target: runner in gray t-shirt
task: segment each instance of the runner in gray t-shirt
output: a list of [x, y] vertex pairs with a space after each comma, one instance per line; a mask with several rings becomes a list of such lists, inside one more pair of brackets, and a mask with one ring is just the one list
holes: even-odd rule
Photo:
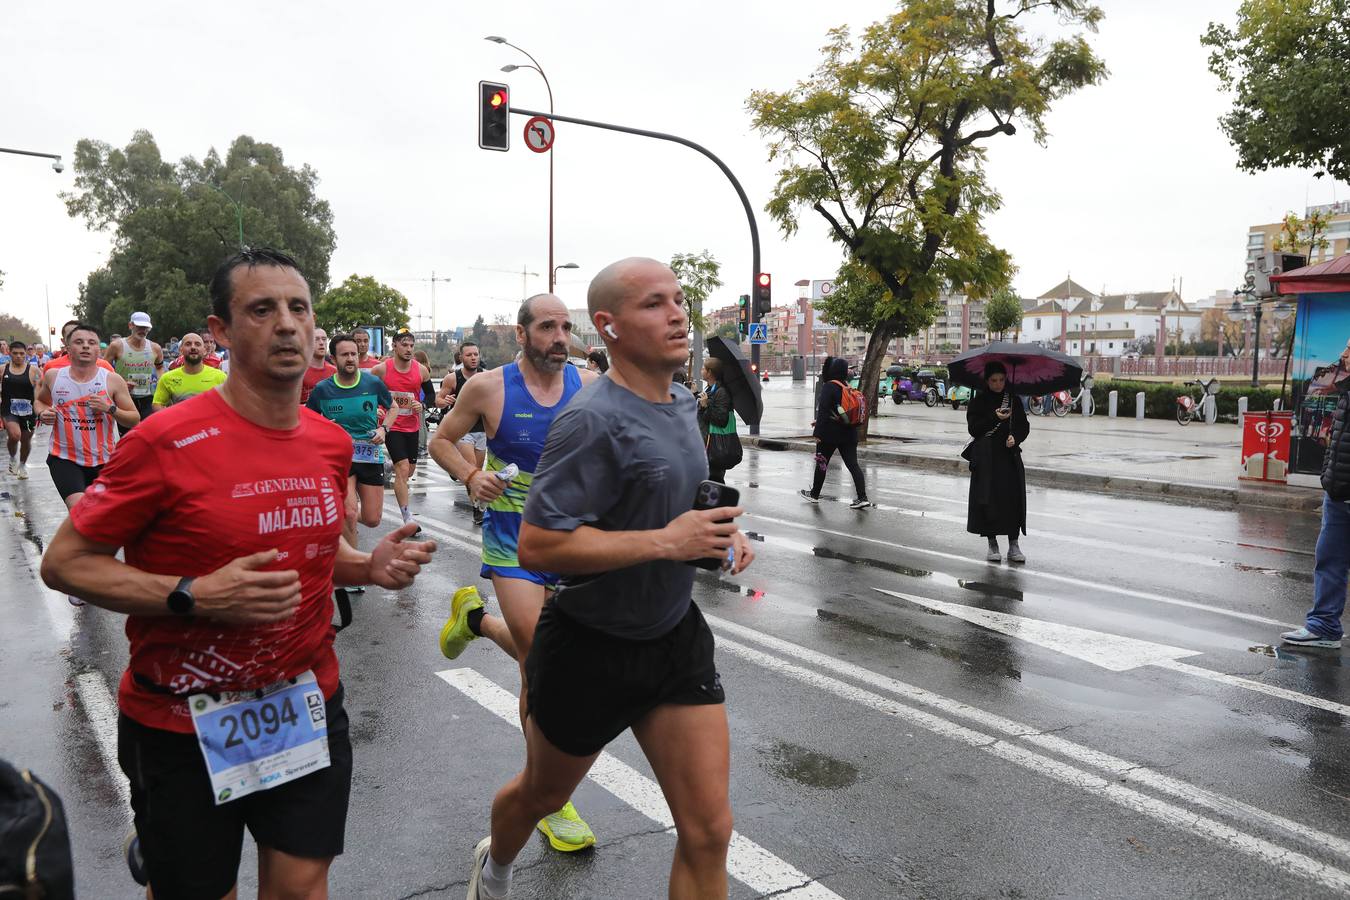
[[708, 473], [692, 396], [681, 386], [671, 387], [671, 373], [688, 362], [688, 321], [679, 284], [669, 268], [653, 259], [625, 259], [606, 268], [591, 282], [588, 309], [610, 352], [613, 365], [606, 376], [583, 389], [553, 423], [527, 499], [517, 554], [523, 567], [562, 574], [562, 588], [541, 612], [527, 660], [526, 767], [493, 800], [491, 836], [478, 843], [469, 885], [468, 900], [508, 896], [512, 863], [539, 820], [567, 800], [606, 744], [630, 727], [649, 761], [672, 812], [678, 837], [670, 879], [671, 896], [726, 896], [726, 851], [733, 828], [729, 796], [729, 739], [722, 686], [713, 660], [713, 636], [691, 596], [695, 571], [686, 560], [723, 557], [734, 547], [733, 574], [743, 571], [755, 558], [750, 543], [734, 524], [742, 509], [691, 510], [697, 486]]

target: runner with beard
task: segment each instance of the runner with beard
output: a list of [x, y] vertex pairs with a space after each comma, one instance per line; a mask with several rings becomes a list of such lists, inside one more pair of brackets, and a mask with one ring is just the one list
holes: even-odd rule
[[181, 366], [173, 367], [160, 378], [153, 397], [153, 408], [156, 412], [216, 387], [226, 381], [227, 373], [205, 364], [205, 343], [200, 335], [188, 332], [179, 342]]
[[413, 473], [418, 455], [420, 424], [424, 409], [422, 398], [429, 396], [434, 398], [435, 390], [431, 387], [429, 369], [413, 358], [415, 339], [410, 329], [400, 328], [394, 340], [394, 357], [371, 368], [371, 373], [385, 383], [391, 394], [398, 414], [386, 438], [386, 445], [394, 468], [395, 478], [394, 491], [404, 523], [411, 522], [409, 478]]
[[[353, 455], [346, 488], [347, 522], [343, 532], [351, 546], [358, 547], [356, 521], [371, 529], [381, 523], [384, 495], [384, 446], [388, 432], [398, 415], [389, 390], [379, 378], [359, 368], [358, 345], [351, 334], [338, 334], [331, 340], [330, 351], [337, 365], [335, 375], [312, 388], [306, 406], [343, 427], [353, 440]], [[381, 423], [379, 415], [380, 409], [387, 411]]]
[[[141, 420], [151, 415], [155, 379], [165, 372], [163, 351], [157, 343], [147, 340], [152, 326], [148, 313], [138, 311], [133, 313], [128, 324], [129, 334], [110, 343], [104, 355], [127, 385]], [[119, 432], [125, 434], [130, 426], [119, 425]]]
[[[520, 361], [474, 376], [465, 382], [452, 409], [439, 426], [429, 446], [433, 459], [468, 487], [472, 500], [488, 504], [482, 531], [482, 576], [491, 578], [503, 619], [486, 614], [477, 590], [462, 589], [453, 597], [451, 617], [441, 632], [441, 650], [448, 658], [455, 659], [472, 640], [485, 635], [519, 663], [522, 682], [520, 705], [522, 725], [527, 717], [525, 665], [539, 615], [558, 576], [521, 567], [516, 552], [525, 501], [551, 423], [577, 392], [597, 376], [567, 364], [572, 324], [565, 304], [556, 296], [541, 293], [526, 300], [519, 309], [516, 335], [523, 352]], [[568, 799], [562, 808], [536, 823], [554, 848], [569, 853], [595, 844], [595, 836]], [[460, 452], [459, 440], [481, 421], [488, 449], [485, 470]], [[511, 483], [504, 482], [494, 474], [513, 464], [520, 470]]]
[[[458, 366], [444, 377], [437, 399], [437, 406], [453, 407], [469, 378], [480, 373], [481, 356], [478, 345], [470, 339], [462, 343], [457, 355]], [[456, 448], [475, 469], [482, 469], [486, 458], [487, 441], [481, 416], [474, 422], [470, 431], [457, 440]], [[470, 491], [469, 496], [475, 526], [482, 526], [484, 518], [483, 510], [473, 499]]]

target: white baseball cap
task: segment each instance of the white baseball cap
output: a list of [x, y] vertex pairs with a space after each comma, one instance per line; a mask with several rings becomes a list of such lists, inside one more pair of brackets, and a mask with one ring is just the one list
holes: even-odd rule
[[148, 328], [152, 326], [151, 320], [148, 314], [142, 311], [137, 311], [132, 314], [130, 318], [130, 324], [136, 326]]

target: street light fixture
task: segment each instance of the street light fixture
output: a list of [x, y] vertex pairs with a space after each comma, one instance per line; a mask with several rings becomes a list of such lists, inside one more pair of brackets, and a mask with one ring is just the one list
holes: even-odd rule
[[[549, 160], [549, 199], [548, 222], [548, 269], [550, 273], [549, 293], [553, 292], [555, 288], [556, 268], [554, 264], [554, 148], [550, 147], [548, 152]], [[511, 47], [526, 56], [533, 65], [519, 65], [509, 64], [502, 67], [501, 71], [509, 73], [521, 68], [529, 68], [539, 73], [548, 92], [550, 123], [554, 113], [554, 102], [550, 83], [542, 67], [534, 57], [522, 48], [511, 43], [502, 36], [491, 35], [485, 37], [485, 40]], [[555, 133], [556, 137], [556, 124], [554, 124]]]
[[[1245, 285], [1233, 292], [1248, 299], [1244, 300], [1235, 299], [1225, 312], [1231, 320], [1241, 322], [1249, 319], [1254, 322], [1253, 349], [1253, 371], [1251, 385], [1259, 388], [1260, 335], [1262, 318], [1264, 314], [1264, 301], [1254, 296], [1256, 290], [1250, 285]], [[1294, 312], [1294, 307], [1282, 300], [1271, 308], [1271, 315], [1278, 321], [1283, 321]]]
[[557, 277], [557, 271], [561, 269], [579, 269], [580, 267], [577, 263], [573, 262], [562, 264], [553, 268], [553, 283], [555, 286]]
[[64, 172], [64, 166], [61, 155], [27, 150], [8, 148], [0, 148], [0, 153], [6, 153], [52, 159], [52, 170], [58, 174]]

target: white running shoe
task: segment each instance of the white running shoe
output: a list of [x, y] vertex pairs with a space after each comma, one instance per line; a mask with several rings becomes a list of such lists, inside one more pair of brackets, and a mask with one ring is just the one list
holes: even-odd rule
[[8, 467], [8, 474], [15, 476], [19, 475], [18, 461], [13, 457], [11, 456]]
[[26, 463], [20, 463], [18, 467], [17, 477], [21, 480], [26, 480], [29, 476]]

